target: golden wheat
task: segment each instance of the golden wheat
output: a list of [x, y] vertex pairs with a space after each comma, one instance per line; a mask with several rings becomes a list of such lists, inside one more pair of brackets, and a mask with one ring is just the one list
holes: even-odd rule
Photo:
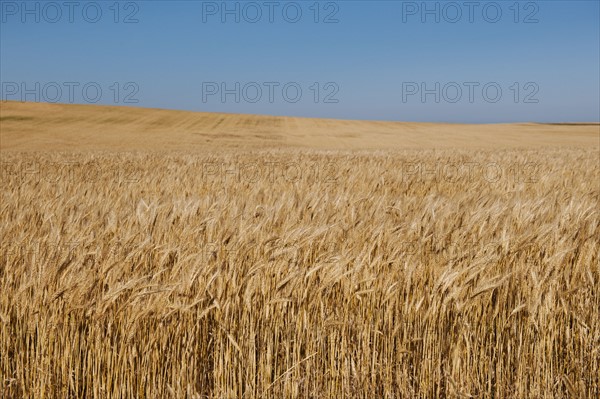
[[219, 154], [81, 153], [2, 153], [0, 296], [0, 396], [8, 398], [344, 398], [597, 398], [600, 394], [600, 266], [599, 167], [596, 147], [498, 151], [428, 150], [355, 152], [298, 150], [226, 151]]

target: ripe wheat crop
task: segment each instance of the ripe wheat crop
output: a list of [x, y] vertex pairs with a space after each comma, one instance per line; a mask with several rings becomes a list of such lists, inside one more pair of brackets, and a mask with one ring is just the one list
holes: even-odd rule
[[599, 167], [597, 149], [549, 148], [524, 150], [315, 151], [311, 150], [225, 151], [219, 154], [83, 152], [2, 154], [0, 280], [0, 396], [6, 398], [595, 398], [600, 397], [600, 265]]

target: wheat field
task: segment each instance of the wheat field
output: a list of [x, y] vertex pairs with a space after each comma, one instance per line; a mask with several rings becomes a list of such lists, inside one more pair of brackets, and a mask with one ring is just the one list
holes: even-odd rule
[[598, 398], [600, 394], [600, 178], [598, 125], [514, 125], [480, 126], [405, 124], [212, 115], [136, 109], [2, 103], [0, 146], [1, 174], [0, 323], [0, 398]]

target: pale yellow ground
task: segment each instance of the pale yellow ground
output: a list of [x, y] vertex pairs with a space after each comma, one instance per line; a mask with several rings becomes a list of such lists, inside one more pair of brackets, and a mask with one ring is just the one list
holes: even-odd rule
[[361, 121], [193, 112], [129, 107], [9, 102], [0, 102], [0, 149], [4, 151], [27, 151], [114, 150], [118, 151], [153, 150], [180, 150], [191, 151], [237, 149], [299, 148], [356, 150], [365, 149], [471, 148], [508, 148], [577, 147], [596, 148], [600, 146], [600, 124], [539, 124], [531, 123], [482, 125]]

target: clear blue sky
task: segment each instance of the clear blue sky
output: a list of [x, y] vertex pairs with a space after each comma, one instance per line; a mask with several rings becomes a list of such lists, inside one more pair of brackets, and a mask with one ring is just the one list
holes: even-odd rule
[[[600, 1], [520, 1], [474, 2], [427, 1], [425, 11], [422, 2], [386, 1], [320, 1], [317, 8], [314, 1], [228, 1], [224, 11], [224, 2], [184, 1], [152, 1], [120, 2], [115, 8], [114, 1], [76, 1], [69, 7], [62, 1], [2, 1], [0, 67], [3, 99], [28, 100], [128, 105], [188, 110], [361, 119], [468, 122], [551, 121], [600, 121]], [[222, 83], [232, 92], [221, 97]], [[103, 91], [101, 97], [94, 94], [98, 87]], [[422, 97], [422, 89], [430, 91]]]

